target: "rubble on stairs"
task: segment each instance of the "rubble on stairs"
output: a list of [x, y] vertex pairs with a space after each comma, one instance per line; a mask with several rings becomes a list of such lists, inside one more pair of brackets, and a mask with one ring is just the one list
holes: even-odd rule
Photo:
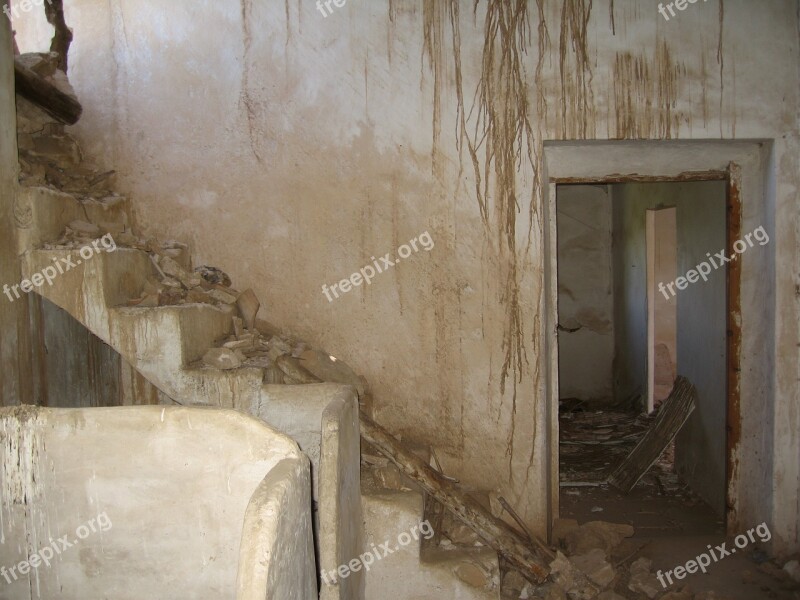
[[146, 282], [140, 296], [129, 300], [128, 307], [151, 308], [175, 305], [207, 304], [229, 313], [232, 319], [233, 333], [208, 350], [196, 367], [228, 370], [247, 367], [261, 368], [264, 372], [264, 384], [305, 384], [323, 382], [340, 383], [353, 386], [361, 399], [368, 393], [364, 378], [357, 376], [344, 362], [289, 335], [277, 333], [268, 324], [256, 321], [261, 305], [253, 290], [238, 291], [232, 287], [230, 277], [220, 269], [206, 265], [191, 269], [187, 245], [174, 240], [160, 241], [140, 234], [126, 223], [94, 223], [87, 219], [71, 221], [58, 240], [43, 245], [44, 249], [78, 250], [107, 233], [114, 240], [114, 248], [132, 248], [149, 254], [155, 273]]
[[[89, 197], [100, 199], [116, 196], [112, 190], [115, 180], [115, 171], [100, 168], [86, 160], [76, 139], [66, 132], [64, 124], [21, 96], [17, 94], [17, 137], [20, 170], [19, 177], [20, 183], [25, 186], [41, 186], [76, 195], [79, 199]], [[57, 53], [29, 53], [15, 57], [16, 62], [29, 69], [70, 97], [75, 98], [75, 94], [64, 72], [58, 69], [59, 58]]]

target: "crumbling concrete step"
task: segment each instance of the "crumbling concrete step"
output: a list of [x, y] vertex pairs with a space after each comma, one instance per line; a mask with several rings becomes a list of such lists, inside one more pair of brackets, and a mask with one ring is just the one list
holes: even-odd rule
[[[36, 250], [27, 252], [23, 257], [23, 275], [30, 280], [36, 273], [53, 272], [52, 268], [57, 262], [70, 267], [62, 273], [56, 273], [51, 282], [36, 287], [35, 291], [71, 314], [98, 337], [113, 347], [132, 365], [167, 395], [181, 403], [194, 403], [206, 393], [216, 390], [211, 396], [219, 398], [221, 406], [233, 406], [244, 401], [248, 406], [260, 398], [261, 372], [257, 369], [239, 369], [235, 375], [206, 372], [188, 373], [185, 368], [199, 360], [208, 349], [232, 331], [231, 313], [210, 305], [198, 304], [144, 308], [122, 306], [130, 299], [139, 296], [147, 279], [155, 271], [147, 254], [138, 250], [119, 248], [111, 253], [102, 252], [84, 260], [76, 250]], [[232, 395], [227, 397], [225, 390], [230, 390]]]
[[18, 232], [18, 251], [20, 255], [27, 251], [39, 248], [46, 242], [52, 242], [60, 237], [69, 223], [75, 220], [86, 220], [96, 223], [113, 223], [130, 224], [129, 200], [124, 197], [116, 197], [102, 201], [88, 200], [81, 202], [75, 196], [44, 187], [20, 187], [18, 193], [14, 209], [15, 222]]
[[[366, 550], [386, 548], [393, 550], [383, 557], [385, 550], [380, 550], [381, 560], [374, 562], [366, 574], [366, 600], [380, 600], [391, 597], [418, 600], [437, 600], [444, 598], [459, 600], [484, 600], [500, 598], [499, 587], [499, 568], [497, 556], [492, 550], [482, 549], [435, 553], [430, 561], [421, 559], [421, 540], [432, 532], [429, 525], [422, 522], [423, 508], [423, 495], [418, 492], [368, 492], [362, 492], [362, 499], [366, 538], [365, 545]], [[417, 531], [417, 539], [412, 535]]]

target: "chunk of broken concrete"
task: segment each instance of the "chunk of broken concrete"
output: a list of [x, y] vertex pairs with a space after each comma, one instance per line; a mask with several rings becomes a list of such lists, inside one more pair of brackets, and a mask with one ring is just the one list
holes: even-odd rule
[[606, 559], [606, 554], [603, 550], [595, 548], [587, 553], [570, 557], [570, 560], [574, 566], [584, 573], [595, 583], [601, 588], [607, 587], [615, 578], [616, 572]]
[[260, 302], [252, 289], [248, 289], [240, 294], [236, 302], [243, 319], [248, 329], [253, 330], [255, 326], [256, 317], [260, 307]]
[[223, 345], [223, 347], [233, 350], [242, 350], [246, 351], [255, 347], [255, 339], [252, 335], [248, 337], [243, 337], [242, 339], [225, 342]]
[[185, 299], [187, 303], [198, 304], [213, 304], [212, 298], [197, 288], [189, 290], [186, 294]]
[[634, 592], [644, 594], [652, 599], [659, 595], [663, 591], [663, 587], [658, 581], [655, 575], [650, 572], [652, 561], [644, 557], [636, 560], [630, 567], [630, 579], [628, 585], [628, 589]]
[[207, 294], [215, 300], [222, 303], [227, 304], [235, 304], [237, 301], [237, 297], [229, 293], [222, 290], [216, 289], [211, 289], [206, 291]]
[[305, 384], [320, 383], [320, 380], [303, 367], [297, 359], [287, 355], [282, 355], [274, 359], [275, 364], [283, 371], [286, 376], [299, 383]]
[[243, 362], [234, 351], [226, 348], [212, 348], [206, 352], [203, 358], [203, 362], [207, 365], [214, 368], [225, 370], [239, 368]]
[[589, 600], [596, 597], [600, 591], [597, 585], [593, 582], [583, 573], [574, 566], [565, 555], [558, 551], [555, 558], [550, 564], [550, 580], [565, 590], [570, 600]]
[[340, 359], [335, 359], [325, 352], [319, 350], [307, 349], [298, 356], [303, 366], [311, 373], [321, 381], [344, 384], [354, 387], [361, 398], [366, 392], [365, 386], [362, 381], [350, 367], [345, 362]]
[[158, 259], [158, 264], [164, 274], [180, 281], [185, 287], [190, 289], [199, 286], [202, 282], [202, 277], [196, 273], [190, 273], [185, 270], [173, 259], [167, 256], [160, 256]]
[[800, 583], [800, 562], [797, 560], [789, 560], [783, 567], [783, 571], [785, 571], [795, 582]]
[[569, 555], [584, 554], [595, 548], [603, 549], [608, 555], [624, 538], [631, 537], [634, 533], [634, 528], [626, 524], [619, 524], [600, 521], [591, 521], [567, 532], [564, 539], [566, 549]]
[[205, 281], [211, 284], [221, 285], [227, 287], [231, 287], [231, 280], [229, 276], [221, 270], [215, 267], [209, 266], [199, 266], [193, 270], [200, 275]]

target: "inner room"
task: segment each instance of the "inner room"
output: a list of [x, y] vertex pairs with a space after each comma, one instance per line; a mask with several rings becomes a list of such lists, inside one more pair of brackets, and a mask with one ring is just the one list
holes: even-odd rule
[[[561, 185], [557, 186], [558, 314], [560, 470], [560, 516], [583, 522], [595, 518], [631, 524], [642, 537], [724, 533], [726, 521], [727, 461], [727, 264], [714, 256], [727, 248], [727, 184], [725, 180], [679, 182], [667, 181]], [[652, 425], [663, 403], [667, 400], [678, 376], [684, 376], [696, 389], [695, 407], [674, 439], [663, 440], [668, 446], [627, 495], [607, 482]]]

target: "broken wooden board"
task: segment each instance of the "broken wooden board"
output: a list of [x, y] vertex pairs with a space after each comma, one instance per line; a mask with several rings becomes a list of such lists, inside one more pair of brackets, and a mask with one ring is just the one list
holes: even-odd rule
[[16, 93], [38, 106], [54, 118], [63, 123], [73, 125], [78, 121], [82, 113], [82, 107], [78, 101], [61, 91], [54, 85], [24, 65], [17, 59], [14, 64]]
[[686, 422], [695, 408], [696, 389], [685, 377], [678, 377], [669, 396], [662, 404], [652, 425], [627, 457], [622, 461], [609, 478], [609, 483], [624, 493], [629, 493], [646, 472], [651, 468], [666, 449]]
[[408, 448], [361, 412], [361, 436], [388, 458], [406, 475], [462, 522], [476, 532], [480, 538], [514, 566], [524, 576], [535, 584], [542, 583], [550, 572], [548, 565], [556, 556], [542, 541], [535, 538], [530, 542], [504, 522], [496, 518], [478, 502], [471, 498], [454, 483], [420, 459]]

